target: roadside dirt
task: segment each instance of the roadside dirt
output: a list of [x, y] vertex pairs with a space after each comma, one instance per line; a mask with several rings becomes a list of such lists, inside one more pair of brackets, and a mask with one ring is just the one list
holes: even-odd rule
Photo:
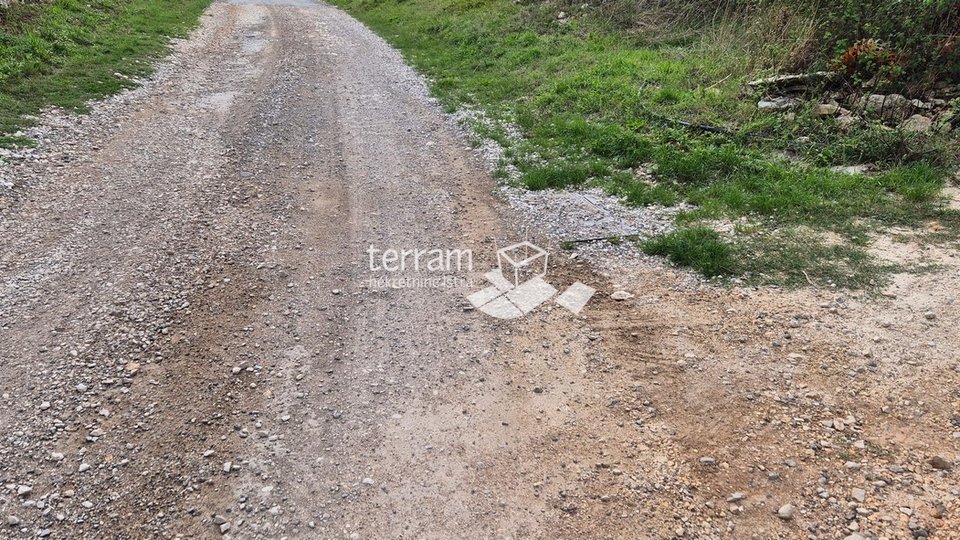
[[[555, 255], [547, 279], [560, 290], [578, 280], [599, 291], [579, 316], [548, 302], [519, 320], [501, 321], [466, 308], [465, 295], [479, 288], [498, 247], [524, 238], [549, 243], [500, 199], [482, 161], [428, 96], [426, 85], [383, 41], [339, 10], [305, 1], [215, 2], [191, 39], [180, 43], [155, 80], [78, 118], [50, 113], [39, 152], [12, 168], [16, 182], [0, 207], [0, 423], [0, 538], [759, 538], [960, 538], [957, 468], [960, 454], [960, 362], [956, 353], [958, 271], [951, 256], [940, 257], [941, 271], [900, 277], [886, 296], [866, 297], [841, 291], [717, 288], [641, 259], [616, 266]], [[456, 286], [395, 288], [370, 284], [369, 249], [471, 249], [476, 255], [469, 285], [448, 271]], [[635, 295], [621, 302], [609, 298], [618, 289]]]

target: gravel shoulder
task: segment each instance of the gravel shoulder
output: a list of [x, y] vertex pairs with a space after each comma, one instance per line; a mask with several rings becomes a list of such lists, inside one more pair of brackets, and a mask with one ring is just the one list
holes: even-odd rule
[[[579, 280], [599, 291], [579, 317], [550, 303], [515, 321], [500, 321], [466, 308], [465, 297], [495, 263], [495, 248], [526, 236], [557, 251], [552, 233], [500, 199], [483, 161], [428, 96], [426, 84], [381, 39], [337, 9], [302, 1], [214, 2], [197, 30], [143, 87], [100, 103], [88, 117], [47, 114], [39, 129], [40, 147], [2, 169], [0, 252], [0, 537], [7, 538], [493, 538], [959, 538], [960, 534], [956, 465], [960, 450], [960, 367], [955, 354], [957, 272], [901, 278], [888, 297], [872, 298], [824, 290], [718, 289], [640, 258], [613, 265], [616, 251], [552, 257], [549, 281], [560, 290]], [[370, 285], [367, 250], [370, 245], [392, 248], [466, 248], [478, 253], [470, 283], [442, 288], [395, 288]], [[615, 215], [616, 222], [632, 228], [637, 215]], [[621, 289], [634, 295], [618, 302], [608, 295]], [[560, 199], [544, 204], [583, 205]]]

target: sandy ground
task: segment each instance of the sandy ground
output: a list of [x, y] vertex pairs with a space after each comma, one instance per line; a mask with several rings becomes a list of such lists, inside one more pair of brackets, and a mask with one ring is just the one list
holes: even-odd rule
[[[102, 103], [86, 118], [50, 112], [36, 131], [41, 147], [2, 171], [14, 184], [0, 193], [0, 517], [0, 538], [824, 538], [959, 538], [960, 364], [956, 351], [958, 267], [952, 253], [936, 253], [937, 272], [903, 276], [881, 297], [838, 291], [716, 288], [639, 257], [614, 263], [567, 256], [500, 199], [482, 160], [430, 99], [424, 83], [382, 40], [337, 9], [303, 1], [215, 2], [196, 31], [145, 86]], [[555, 251], [546, 279], [560, 291], [579, 280], [598, 292], [578, 316], [549, 301], [517, 320], [498, 320], [468, 306], [464, 296], [480, 288], [499, 248], [526, 237]], [[395, 288], [371, 283], [369, 249], [472, 249], [472, 272], [440, 271], [450, 286]], [[878, 251], [920, 257], [915, 250], [878, 240]], [[634, 297], [617, 302], [609, 294], [622, 289]]]

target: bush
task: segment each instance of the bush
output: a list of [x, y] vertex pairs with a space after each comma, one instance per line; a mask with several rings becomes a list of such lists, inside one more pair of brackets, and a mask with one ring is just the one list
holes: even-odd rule
[[849, 74], [865, 81], [878, 75], [903, 86], [923, 86], [939, 81], [960, 82], [960, 3], [955, 0], [836, 0], [822, 7], [821, 16], [822, 36], [831, 47], [834, 60], [848, 55], [844, 68]]

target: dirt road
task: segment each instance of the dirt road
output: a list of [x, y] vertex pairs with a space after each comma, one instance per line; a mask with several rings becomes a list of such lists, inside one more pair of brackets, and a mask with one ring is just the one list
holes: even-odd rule
[[[611, 281], [577, 259], [552, 257], [549, 279], [560, 291], [578, 279], [599, 290], [579, 317], [549, 302], [517, 321], [499, 320], [467, 307], [465, 295], [480, 287], [500, 245], [537, 235], [492, 194], [496, 186], [464, 138], [428, 97], [424, 82], [382, 41], [344, 13], [311, 1], [216, 2], [154, 81], [77, 119], [51, 114], [38, 157], [16, 165], [21, 184], [4, 199], [0, 224], [0, 413], [1, 537], [98, 538], [730, 538], [957, 537], [960, 526], [954, 463], [960, 453], [960, 411], [951, 290], [898, 307], [835, 292], [713, 289], [668, 270], [628, 269]], [[440, 272], [453, 287], [381, 287], [371, 282], [370, 249], [472, 249], [473, 272]], [[608, 296], [620, 288], [637, 295], [619, 303]]]

